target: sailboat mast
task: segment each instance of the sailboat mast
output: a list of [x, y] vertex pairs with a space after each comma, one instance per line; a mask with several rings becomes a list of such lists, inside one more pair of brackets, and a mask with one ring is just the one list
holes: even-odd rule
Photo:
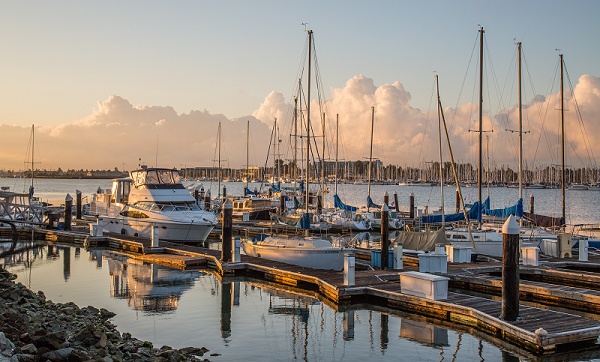
[[[312, 41], [312, 30], [308, 30], [308, 64], [307, 97], [307, 122], [306, 149], [306, 191], [305, 206], [306, 212], [308, 215], [310, 198], [309, 191], [309, 184], [310, 174], [309, 170], [310, 148], [310, 119], [311, 115], [310, 111], [311, 101], [310, 103], [311, 89], [311, 75]], [[308, 229], [306, 231], [308, 234]]]
[[562, 165], [562, 175], [561, 179], [562, 189], [562, 214], [563, 222], [567, 223], [566, 222], [566, 209], [565, 205], [566, 201], [565, 184], [566, 175], [565, 168], [565, 136], [564, 113], [564, 88], [563, 75], [564, 65], [563, 54], [559, 54], [560, 58], [560, 108], [561, 130], [561, 143]]
[[31, 165], [31, 184], [29, 194], [30, 199], [33, 195], [34, 185], [34, 156], [35, 138], [34, 125], [32, 125], [32, 146]]
[[371, 182], [372, 162], [373, 142], [374, 124], [374, 106], [372, 106], [372, 111], [371, 128], [370, 149], [369, 161], [368, 166], [368, 196], [370, 197], [371, 186]]
[[277, 162], [276, 157], [277, 152], [276, 148], [278, 143], [277, 140], [277, 118], [274, 118], [273, 133], [273, 161], [272, 180], [272, 184], [274, 184], [275, 183], [276, 175]]
[[221, 171], [221, 123], [219, 120], [218, 127], [218, 189], [217, 193], [219, 194], [219, 193], [221, 189], [221, 180], [222, 176]]
[[249, 169], [249, 119], [247, 122], [247, 133], [246, 152], [246, 189], [248, 190]]
[[322, 143], [322, 150], [321, 169], [321, 179], [322, 187], [326, 186], [325, 185], [325, 113], [322, 113], [322, 118], [321, 122], [322, 130], [322, 138], [323, 136]]
[[[479, 118], [478, 133], [479, 144], [478, 148], [479, 152], [478, 163], [478, 199], [480, 206], [480, 210], [482, 205], [482, 157], [483, 153], [482, 140], [483, 128], [482, 130], [483, 118], [483, 112], [482, 110], [483, 102], [483, 44], [484, 30], [482, 26], [479, 31], [480, 33], [480, 53], [479, 55], [480, 59], [479, 90], [479, 107], [478, 114]], [[481, 223], [481, 211], [479, 210], [477, 217], [478, 222]]]
[[444, 181], [443, 168], [442, 145], [442, 136], [441, 131], [442, 127], [441, 120], [441, 102], [439, 92], [439, 81], [437, 73], [435, 76], [436, 84], [437, 105], [438, 115], [438, 129], [439, 151], [439, 158], [440, 166], [439, 164], [440, 180], [440, 188], [441, 206], [442, 224], [442, 228], [444, 228], [445, 224], [444, 195]]
[[337, 174], [338, 168], [338, 161], [339, 141], [339, 114], [336, 114], [336, 139], [335, 160], [335, 179], [334, 190], [334, 194], [337, 195], [337, 191], [338, 173]]
[[522, 186], [523, 178], [523, 141], [522, 118], [522, 96], [521, 73], [522, 73], [521, 66], [521, 42], [517, 42], [518, 52], [518, 104], [519, 132], [519, 165], [518, 176], [519, 198], [522, 199], [523, 197], [523, 190]]
[[[297, 125], [298, 117], [298, 97], [294, 97], [294, 105], [295, 103], [294, 110], [294, 157], [293, 179], [294, 181], [294, 192], [296, 192], [297, 172], [298, 168], [297, 163], [298, 165], [297, 158], [297, 151], [298, 129]], [[300, 86], [301, 81], [299, 79], [299, 93], [301, 84]]]

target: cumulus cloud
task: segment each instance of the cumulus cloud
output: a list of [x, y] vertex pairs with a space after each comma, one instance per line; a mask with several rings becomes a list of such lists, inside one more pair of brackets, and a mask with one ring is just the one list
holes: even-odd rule
[[[139, 157], [146, 164], [167, 167], [215, 165], [218, 122], [222, 123], [222, 166], [239, 168], [246, 164], [246, 139], [250, 140], [250, 165], [263, 165], [266, 158], [274, 118], [278, 119], [281, 157], [286, 160], [292, 159], [294, 101], [277, 92], [271, 92], [250, 116], [232, 119], [202, 109], [179, 114], [171, 106], [141, 105], [134, 106], [126, 99], [115, 94], [98, 103], [88, 116], [76, 122], [36, 128], [36, 158], [40, 161], [39, 168], [75, 168], [104, 169], [125, 166], [128, 170], [137, 167]], [[314, 99], [311, 105], [311, 122], [317, 150], [320, 154], [323, 131], [327, 141], [325, 155], [327, 159], [335, 159], [335, 121], [339, 114], [339, 158], [345, 160], [365, 160], [369, 155], [371, 128], [371, 106], [375, 109], [374, 119], [373, 156], [388, 164], [419, 166], [425, 161], [438, 161], [437, 110], [421, 110], [411, 106], [411, 95], [400, 82], [378, 85], [370, 78], [359, 75], [349, 79], [342, 87], [330, 89], [331, 97], [320, 104]], [[600, 78], [584, 74], [576, 83], [573, 91], [577, 100], [578, 111], [568, 91], [566, 97], [566, 127], [570, 151], [586, 159], [589, 154], [600, 155], [600, 147], [589, 136], [600, 133]], [[559, 94], [537, 95], [523, 104], [524, 130], [529, 132], [524, 137], [525, 158], [531, 163], [544, 164], [557, 163]], [[476, 105], [465, 103], [444, 109], [453, 150], [457, 161], [476, 162], [477, 146], [475, 129]], [[517, 107], [513, 106], [484, 119], [484, 129], [494, 129], [494, 133], [486, 134], [490, 139], [491, 162], [516, 166], [517, 134], [504, 131], [517, 128]], [[0, 154], [0, 164], [2, 168], [23, 169], [30, 127], [0, 125], [0, 142], [4, 150]], [[306, 104], [299, 103], [300, 120], [305, 118]], [[326, 120], [326, 130], [320, 129], [323, 112]], [[576, 116], [580, 113], [583, 119], [583, 126]], [[245, 132], [249, 121], [250, 135]], [[298, 127], [300, 133], [303, 124], [301, 120]]]

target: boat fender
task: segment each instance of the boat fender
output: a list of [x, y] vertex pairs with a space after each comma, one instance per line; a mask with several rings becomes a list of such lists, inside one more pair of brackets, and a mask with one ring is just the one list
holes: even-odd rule
[[316, 214], [314, 214], [313, 217], [313, 223], [318, 223], [319, 221], [319, 216]]

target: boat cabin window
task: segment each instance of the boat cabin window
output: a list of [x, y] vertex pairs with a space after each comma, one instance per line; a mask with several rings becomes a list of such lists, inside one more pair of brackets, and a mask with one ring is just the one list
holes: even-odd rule
[[112, 194], [112, 198], [111, 202], [124, 203], [128, 203], [128, 198], [130, 194], [131, 186], [131, 180], [127, 179], [120, 179], [115, 181], [114, 179], [111, 194]]
[[141, 201], [143, 202], [138, 202], [134, 205], [139, 209], [158, 212], [185, 211], [200, 211], [199, 206], [194, 202], [157, 202]]
[[167, 169], [150, 169], [146, 170], [132, 171], [131, 173], [134, 183], [136, 187], [148, 186], [161, 187], [172, 187], [176, 186], [178, 189], [180, 185], [182, 188], [181, 182], [181, 178], [177, 170]]

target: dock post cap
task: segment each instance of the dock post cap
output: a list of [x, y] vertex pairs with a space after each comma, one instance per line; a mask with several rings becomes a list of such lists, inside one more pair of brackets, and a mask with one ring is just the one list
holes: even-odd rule
[[388, 196], [388, 194], [387, 189], [384, 193], [384, 196]]
[[535, 333], [536, 336], [543, 337], [548, 335], [548, 333], [545, 329], [541, 328], [537, 328], [539, 329], [536, 329], [534, 333]]
[[519, 235], [520, 233], [520, 227], [515, 218], [512, 214], [507, 219], [503, 225], [502, 229], [502, 233], [504, 234], [513, 235]]
[[382, 206], [382, 212], [389, 212], [389, 208], [388, 205], [384, 203]]
[[226, 200], [223, 205], [223, 208], [226, 209], [233, 209], [233, 203], [230, 199], [226, 199]]
[[71, 195], [67, 193], [66, 198], [65, 196], [65, 201], [72, 201], [73, 199]]

